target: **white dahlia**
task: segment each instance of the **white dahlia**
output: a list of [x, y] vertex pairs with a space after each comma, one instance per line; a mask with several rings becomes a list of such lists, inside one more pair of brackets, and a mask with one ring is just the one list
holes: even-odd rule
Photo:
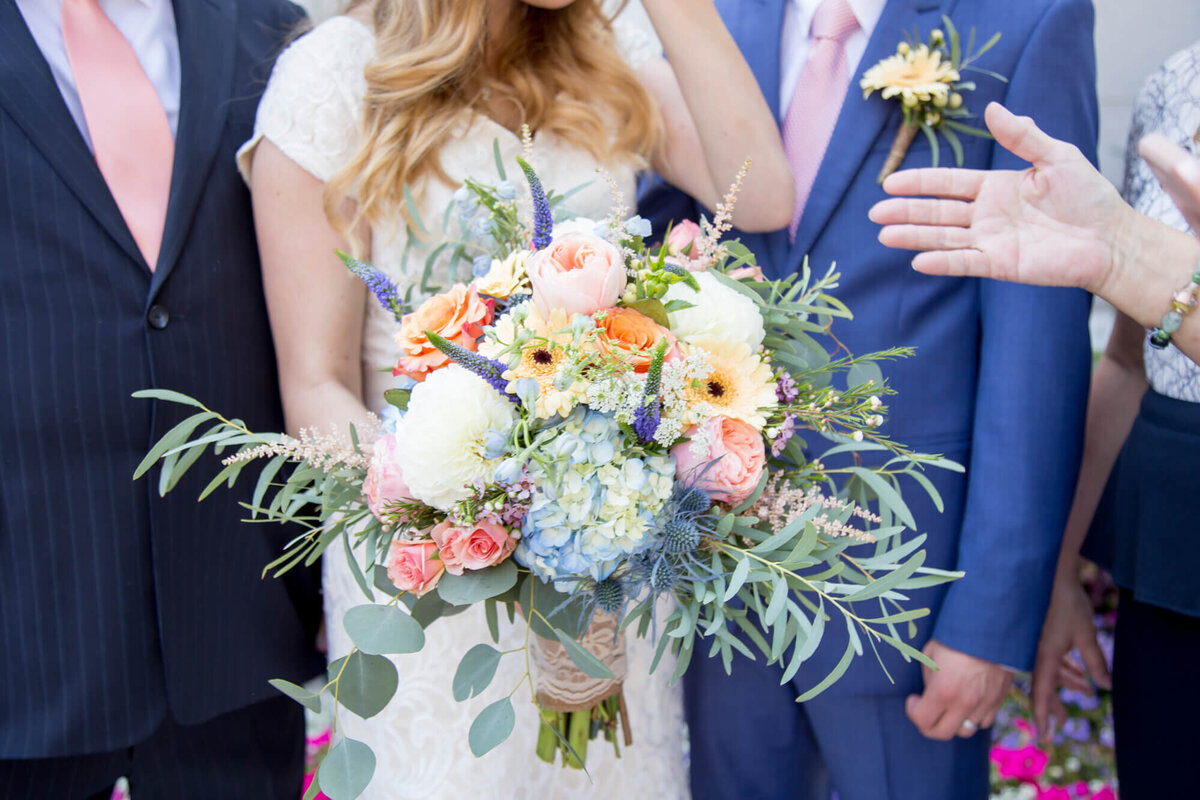
[[765, 334], [760, 308], [752, 299], [723, 283], [710, 272], [691, 273], [700, 286], [699, 294], [683, 282], [672, 284], [662, 299], [665, 304], [675, 299], [689, 303], [692, 307], [669, 313], [670, 329], [678, 339], [689, 343], [699, 338], [715, 338], [745, 343], [751, 351], [756, 351], [761, 344]]
[[485, 453], [489, 430], [507, 435], [517, 420], [515, 406], [479, 377], [458, 365], [451, 365], [435, 372], [413, 389], [407, 411], [400, 421], [395, 437], [398, 444], [396, 460], [406, 478], [412, 497], [445, 512], [472, 493], [470, 487], [478, 481], [490, 479], [499, 460], [486, 458]]

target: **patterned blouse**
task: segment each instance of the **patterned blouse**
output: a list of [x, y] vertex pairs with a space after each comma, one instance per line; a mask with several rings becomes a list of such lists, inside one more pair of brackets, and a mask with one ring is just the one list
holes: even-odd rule
[[[1137, 154], [1137, 143], [1146, 133], [1157, 132], [1200, 156], [1200, 54], [1200, 41], [1190, 47], [1174, 54], [1146, 81], [1137, 99], [1126, 154], [1123, 196], [1139, 212], [1186, 232], [1190, 227], [1144, 161]], [[1150, 347], [1148, 341], [1144, 346], [1145, 372], [1151, 387], [1161, 394], [1187, 402], [1200, 403], [1200, 367], [1172, 345], [1161, 350]], [[1180, 265], [1180, 274], [1184, 273], [1189, 265]]]

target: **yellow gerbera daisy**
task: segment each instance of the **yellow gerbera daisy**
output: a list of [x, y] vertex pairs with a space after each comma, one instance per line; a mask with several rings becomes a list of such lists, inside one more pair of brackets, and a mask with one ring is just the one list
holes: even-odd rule
[[898, 53], [884, 59], [866, 71], [859, 85], [864, 90], [864, 99], [874, 91], [879, 91], [884, 99], [900, 96], [906, 107], [913, 108], [920, 102], [932, 102], [937, 98], [944, 102], [948, 100], [951, 84], [959, 80], [960, 74], [948, 63], [942, 62], [941, 50], [932, 50], [924, 43], [904, 53]]
[[689, 344], [704, 351], [709, 365], [709, 374], [687, 389], [689, 408], [689, 424], [697, 423], [710, 416], [719, 415], [741, 420], [761, 430], [767, 422], [762, 410], [773, 408], [778, 404], [773, 373], [769, 365], [743, 341], [723, 339], [714, 337], [696, 337]]

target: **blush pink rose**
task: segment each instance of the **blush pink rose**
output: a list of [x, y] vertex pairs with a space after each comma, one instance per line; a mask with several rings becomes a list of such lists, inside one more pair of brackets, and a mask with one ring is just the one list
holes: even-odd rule
[[698, 455], [692, 451], [692, 442], [681, 442], [670, 450], [676, 461], [677, 478], [692, 483], [708, 492], [714, 501], [737, 504], [749, 497], [758, 485], [765, 466], [765, 448], [761, 434], [750, 425], [742, 421], [722, 416], [714, 416], [700, 426], [695, 426], [687, 432], [690, 438], [703, 431], [710, 443], [707, 452]]
[[398, 589], [411, 593], [419, 598], [435, 587], [445, 570], [445, 565], [438, 557], [438, 550], [435, 542], [425, 541], [394, 541], [390, 547], [387, 562], [387, 573], [389, 578]]
[[703, 232], [698, 224], [690, 220], [684, 220], [672, 227], [665, 243], [669, 254], [675, 256], [681, 260], [683, 266], [690, 271], [696, 271], [700, 269], [699, 249], [700, 243], [704, 236]]
[[757, 282], [763, 282], [765, 278], [760, 267], [756, 265], [754, 266], [745, 266], [736, 268], [728, 273], [728, 277], [735, 279], [750, 278]]
[[569, 315], [578, 314], [589, 315], [599, 310], [613, 307], [625, 289], [627, 279], [622, 252], [610, 243], [598, 237], [580, 234], [564, 236], [531, 256], [527, 265], [527, 271], [532, 287], [533, 300], [542, 317], [548, 319], [552, 310], [561, 309]]
[[505, 527], [487, 521], [479, 522], [472, 526], [457, 527], [447, 520], [432, 528], [431, 536], [438, 547], [447, 572], [460, 576], [464, 570], [480, 570], [505, 560], [515, 549], [516, 541]]
[[411, 499], [411, 493], [405, 481], [396, 457], [398, 442], [394, 435], [388, 434], [380, 437], [375, 443], [371, 462], [364, 480], [362, 490], [372, 513], [382, 521], [388, 505], [397, 501]]

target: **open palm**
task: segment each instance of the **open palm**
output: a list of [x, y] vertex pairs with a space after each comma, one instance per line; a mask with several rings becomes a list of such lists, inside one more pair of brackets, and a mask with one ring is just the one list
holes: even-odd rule
[[1132, 212], [1108, 181], [1087, 161], [1076, 147], [1049, 137], [1028, 118], [1018, 118], [995, 102], [987, 108], [986, 121], [998, 143], [1033, 166], [1021, 171], [992, 171], [953, 169], [922, 169], [899, 172], [888, 178], [883, 187], [890, 194], [901, 196], [878, 203], [871, 211], [871, 219], [884, 226], [878, 238], [889, 247], [923, 251], [912, 262], [915, 269], [929, 274], [983, 277], [1041, 285], [1098, 286], [1105, 278], [1113, 262], [1112, 241]]

